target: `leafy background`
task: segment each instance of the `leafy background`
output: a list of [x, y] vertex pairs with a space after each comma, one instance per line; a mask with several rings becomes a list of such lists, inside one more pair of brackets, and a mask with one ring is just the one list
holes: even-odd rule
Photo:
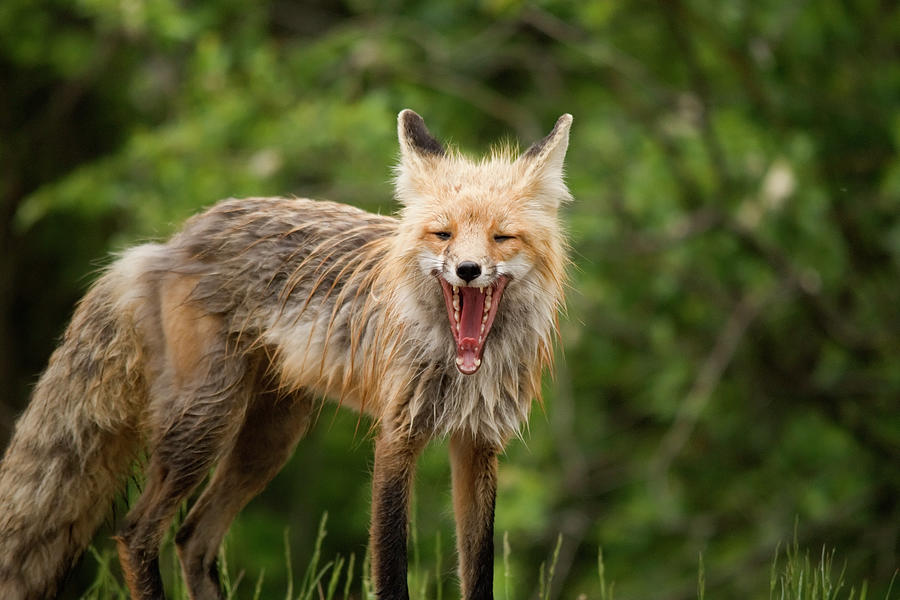
[[[396, 161], [395, 117], [404, 106], [418, 109], [437, 135], [475, 153], [504, 137], [529, 143], [544, 134], [562, 111], [575, 115], [567, 176], [576, 200], [567, 210], [574, 260], [559, 370], [546, 380], [547, 406], [534, 412], [526, 441], [511, 443], [501, 468], [497, 529], [510, 535], [514, 598], [534, 598], [539, 566], [563, 533], [552, 598], [597, 597], [597, 548], [620, 597], [675, 600], [695, 596], [698, 558], [702, 554], [710, 597], [763, 598], [775, 547], [793, 536], [814, 553], [834, 546], [850, 580], [868, 581], [871, 597], [884, 598], [900, 552], [900, 205], [900, 9], [876, 0], [759, 1], [633, 0], [338, 1], [5, 0], [0, 6], [0, 289], [0, 438], [6, 439], [75, 303], [111, 253], [140, 241], [165, 238], [187, 216], [225, 196], [288, 194], [332, 199], [383, 212], [393, 211], [389, 168]], [[286, 568], [281, 534], [288, 526], [294, 563], [306, 565], [320, 514], [331, 514], [324, 554], [364, 551], [368, 518], [369, 439], [355, 432], [356, 417], [326, 410], [287, 468], [238, 518], [229, 537], [229, 563], [253, 580], [265, 569], [264, 597], [283, 597]], [[441, 546], [447, 579], [452, 579], [452, 520], [445, 448], [436, 443], [422, 459], [416, 501], [421, 547]], [[69, 580], [66, 593], [74, 598], [94, 576], [88, 559]], [[108, 548], [109, 530], [95, 544]]]

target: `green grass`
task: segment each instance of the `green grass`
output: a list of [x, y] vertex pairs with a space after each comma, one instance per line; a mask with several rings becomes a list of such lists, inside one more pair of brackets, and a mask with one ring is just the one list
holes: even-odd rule
[[[783, 553], [777, 548], [772, 564], [769, 585], [769, 600], [869, 600], [866, 583], [852, 587], [845, 581], [843, 569], [835, 569], [835, 550], [828, 551], [823, 548], [814, 560], [808, 551], [800, 551], [796, 538]], [[354, 553], [346, 557], [339, 554], [323, 564], [321, 550], [327, 532], [327, 512], [320, 521], [311, 559], [295, 589], [290, 548], [286, 530], [284, 540], [288, 579], [285, 585], [284, 600], [376, 600], [370, 577], [370, 564], [367, 552], [359, 564]], [[414, 521], [411, 528], [411, 547], [409, 585], [411, 597], [415, 600], [443, 600], [442, 561], [440, 539], [436, 543], [433, 572], [423, 567]], [[88, 551], [97, 563], [97, 577], [81, 600], [127, 600], [129, 596], [126, 588], [117, 575], [116, 555], [112, 550], [102, 553], [91, 547]], [[226, 547], [222, 548], [219, 558], [222, 583], [227, 598], [262, 600], [260, 596], [265, 573], [261, 573], [254, 583], [244, 582], [242, 572], [233, 578], [228, 565]], [[549, 600], [563, 538], [560, 534], [548, 560], [540, 565], [537, 597], [541, 600]], [[582, 594], [574, 600], [615, 600], [614, 582], [607, 582], [602, 550], [598, 550], [597, 566], [597, 596]], [[502, 547], [502, 587], [504, 600], [515, 600], [511, 595], [510, 547], [508, 537], [504, 533]], [[706, 571], [701, 554], [698, 567], [697, 600], [706, 600]], [[171, 600], [189, 600], [187, 591], [178, 576], [168, 590]], [[172, 573], [180, 573], [176, 558], [172, 552]], [[893, 580], [884, 600], [892, 600]], [[432, 596], [427, 593], [429, 589], [435, 590]]]

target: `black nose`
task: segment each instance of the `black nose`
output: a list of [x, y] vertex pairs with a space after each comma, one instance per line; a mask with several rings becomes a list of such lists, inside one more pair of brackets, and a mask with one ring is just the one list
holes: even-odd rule
[[468, 283], [469, 282], [481, 275], [481, 269], [479, 264], [471, 261], [466, 261], [459, 263], [456, 269], [456, 275]]

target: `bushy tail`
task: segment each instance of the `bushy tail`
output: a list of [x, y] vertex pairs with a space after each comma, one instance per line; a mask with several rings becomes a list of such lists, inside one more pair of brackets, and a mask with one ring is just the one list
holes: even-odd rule
[[0, 598], [29, 600], [53, 597], [59, 581], [90, 541], [130, 471], [131, 464], [139, 448], [138, 418], [146, 397], [139, 348], [130, 319], [121, 302], [121, 280], [113, 270], [100, 279], [79, 305], [62, 341], [35, 388], [29, 407], [17, 423], [15, 434], [0, 465]]

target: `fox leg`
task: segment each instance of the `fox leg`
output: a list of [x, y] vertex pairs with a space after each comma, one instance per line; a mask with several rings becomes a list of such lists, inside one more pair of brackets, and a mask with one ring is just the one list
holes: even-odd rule
[[192, 385], [184, 385], [174, 395], [174, 401], [158, 412], [157, 435], [150, 459], [144, 491], [121, 525], [117, 539], [120, 562], [133, 600], [157, 600], [165, 597], [158, 569], [158, 553], [161, 539], [181, 503], [204, 478], [216, 459], [233, 444], [249, 398], [249, 389], [246, 365], [236, 359], [218, 361], [209, 369], [204, 380], [194, 381]]
[[416, 459], [425, 444], [425, 439], [411, 436], [404, 432], [392, 431], [385, 427], [376, 441], [373, 479], [372, 518], [370, 536], [372, 563], [372, 574], [378, 600], [408, 600], [407, 575], [407, 539], [409, 500]]
[[233, 519], [248, 501], [260, 492], [289, 458], [296, 444], [308, 427], [313, 406], [313, 398], [305, 393], [294, 396], [281, 396], [274, 393], [266, 393], [253, 400], [234, 445], [216, 469], [211, 481], [191, 510], [175, 538], [184, 576], [192, 600], [209, 600], [223, 598], [220, 585], [216, 560], [220, 544]]
[[213, 463], [232, 445], [245, 413], [258, 366], [230, 345], [225, 326], [220, 316], [212, 314], [193, 299], [198, 279], [172, 272], [162, 277], [158, 284], [156, 313], [150, 312], [145, 327], [146, 361], [150, 386], [150, 403], [145, 416], [151, 439], [151, 452], [144, 491], [120, 526], [117, 541], [120, 563], [133, 600], [157, 600], [165, 597], [158, 567], [159, 543], [182, 501], [205, 477]]
[[126, 516], [117, 536], [119, 558], [133, 600], [157, 600], [165, 597], [158, 569], [158, 552], [162, 536], [172, 520], [180, 504], [205, 476], [215, 459], [233, 436], [236, 429], [231, 423], [234, 419], [232, 411], [243, 410], [233, 402], [223, 401], [203, 407], [202, 411], [181, 413], [176, 421], [168, 426], [155, 446], [150, 461], [145, 489], [136, 503]]
[[490, 444], [474, 440], [471, 436], [458, 434], [451, 437], [450, 448], [454, 510], [456, 522], [458, 559], [462, 596], [465, 600], [488, 600], [493, 598], [493, 578], [494, 546], [493, 535], [495, 502], [497, 483], [497, 457], [499, 449]]

